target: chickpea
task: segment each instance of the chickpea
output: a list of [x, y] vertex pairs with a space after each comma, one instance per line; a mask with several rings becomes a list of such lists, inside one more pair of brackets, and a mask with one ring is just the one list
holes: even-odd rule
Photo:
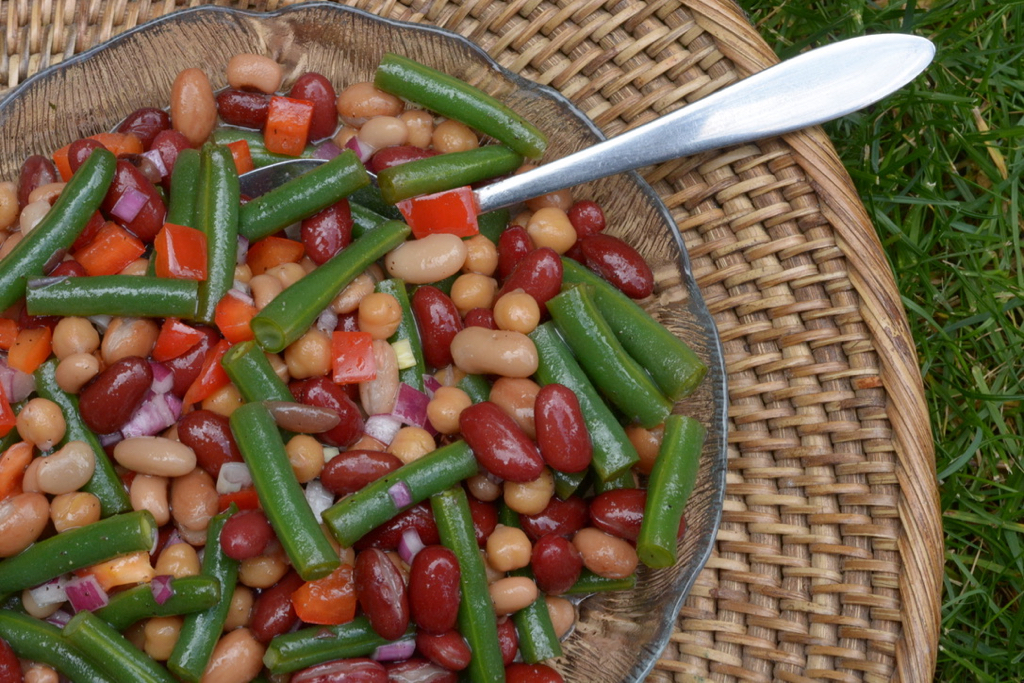
[[279, 554], [265, 554], [252, 558], [242, 560], [239, 566], [239, 581], [246, 586], [259, 589], [268, 588], [276, 583], [284, 576], [288, 569], [288, 565]]
[[232, 594], [227, 616], [223, 629], [225, 631], [231, 631], [248, 625], [250, 621], [251, 613], [254, 601], [254, 596], [252, 590], [245, 586], [241, 585], [236, 585]]
[[101, 506], [98, 498], [90, 493], [78, 491], [55, 496], [51, 501], [50, 516], [55, 528], [58, 533], [71, 529], [82, 527], [99, 521], [101, 513]]
[[401, 306], [397, 299], [391, 294], [382, 292], [374, 292], [364, 297], [359, 304], [358, 313], [358, 324], [361, 331], [369, 333], [373, 339], [385, 340], [394, 334], [401, 322], [402, 316]]
[[264, 273], [252, 277], [249, 284], [255, 307], [260, 311], [284, 290], [280, 280], [272, 275]]
[[545, 509], [554, 494], [554, 479], [550, 469], [545, 467], [538, 478], [528, 482], [513, 482], [505, 481], [503, 485], [505, 503], [512, 509], [521, 514], [537, 514]]
[[247, 284], [251, 282], [253, 275], [251, 268], [248, 264], [236, 264], [233, 275], [233, 280]]
[[636, 449], [640, 459], [635, 467], [640, 473], [649, 475], [652, 470], [660, 448], [664, 427], [660, 425], [650, 429], [646, 429], [638, 425], [630, 425], [625, 428], [626, 434], [632, 444]]
[[44, 398], [32, 398], [22, 409], [16, 419], [16, 429], [23, 440], [33, 444], [42, 451], [48, 451], [65, 436], [66, 424], [62, 411], [56, 403]]
[[34, 662], [24, 671], [24, 683], [59, 683], [60, 677], [56, 670], [44, 664]]
[[439, 432], [443, 434], [453, 434], [459, 432], [459, 417], [464, 409], [472, 405], [472, 401], [466, 392], [456, 386], [442, 386], [434, 392], [434, 396], [427, 405], [427, 416], [432, 426]]
[[537, 248], [549, 247], [561, 255], [567, 252], [575, 243], [577, 239], [577, 234], [565, 211], [557, 207], [544, 207], [535, 211], [525, 227], [528, 234]]
[[479, 147], [479, 141], [476, 134], [467, 126], [461, 122], [449, 119], [437, 125], [434, 129], [432, 136], [432, 147], [441, 154], [471, 150]]
[[125, 357], [134, 356], [145, 358], [151, 354], [159, 334], [159, 327], [153, 319], [147, 318], [114, 318], [103, 335], [101, 350], [102, 359], [108, 366]]
[[21, 594], [22, 606], [27, 614], [38, 619], [45, 619], [49, 617], [57, 611], [63, 606], [63, 602], [59, 601], [50, 604], [40, 605], [35, 599], [32, 594], [32, 590], [26, 587]]
[[52, 342], [53, 353], [60, 361], [71, 355], [81, 353], [90, 354], [96, 351], [100, 346], [100, 336], [94, 326], [87, 318], [79, 317], [65, 317], [60, 319], [53, 331]]
[[466, 273], [458, 277], [452, 285], [450, 297], [463, 317], [472, 308], [492, 308], [497, 289], [497, 282], [494, 278], [474, 273]]
[[300, 264], [292, 262], [286, 262], [267, 269], [266, 273], [277, 278], [285, 289], [295, 283], [306, 275], [306, 271]]
[[575, 608], [572, 602], [565, 598], [557, 596], [545, 595], [545, 601], [556, 635], [560, 639], [567, 635], [575, 624], [576, 617], [575, 612]]
[[465, 240], [467, 251], [466, 259], [463, 268], [463, 272], [470, 272], [488, 276], [493, 275], [497, 268], [498, 260], [497, 247], [492, 241], [483, 235], [479, 234]]
[[144, 275], [147, 273], [149, 261], [145, 258], [139, 258], [134, 260], [121, 270], [119, 274], [124, 275], [129, 275], [133, 276]]
[[502, 494], [502, 488], [500, 484], [484, 474], [479, 474], [471, 477], [466, 480], [467, 491], [476, 499], [485, 502], [492, 502], [498, 499]]
[[499, 616], [511, 614], [532, 604], [538, 597], [539, 591], [533, 580], [526, 577], [506, 577], [491, 583], [488, 588], [495, 611]]
[[400, 459], [403, 463], [408, 464], [435, 450], [436, 446], [434, 439], [427, 430], [417, 427], [407, 426], [399, 430], [386, 450]]
[[408, 134], [408, 144], [423, 149], [429, 148], [431, 142], [434, 126], [433, 116], [429, 112], [414, 109], [405, 111], [398, 117], [406, 123]]
[[241, 406], [244, 402], [238, 389], [233, 384], [229, 384], [215, 391], [202, 402], [202, 408], [229, 417], [237, 408]]
[[367, 120], [360, 129], [357, 135], [358, 139], [375, 150], [382, 149], [386, 147], [406, 144], [409, 134], [408, 128], [405, 122], [400, 118], [391, 116], [378, 116]]
[[164, 548], [158, 557], [155, 566], [156, 575], [170, 575], [176, 578], [199, 575], [201, 568], [201, 564], [196, 549], [187, 543], [175, 543]]
[[293, 471], [299, 482], [304, 484], [316, 478], [322, 470], [324, 465], [324, 447], [313, 437], [302, 433], [291, 438], [286, 445], [286, 452]]
[[518, 528], [499, 524], [488, 538], [486, 542], [487, 558], [492, 567], [498, 571], [507, 572], [527, 566], [530, 562], [532, 550], [532, 545], [525, 532]]
[[540, 308], [535, 298], [521, 289], [517, 289], [503, 295], [495, 302], [493, 311], [496, 325], [499, 329], [516, 331], [525, 334], [529, 334], [536, 328], [540, 321]]
[[247, 90], [256, 90], [268, 94], [272, 94], [279, 90], [283, 79], [283, 68], [276, 62], [268, 57], [261, 55], [244, 53], [235, 55], [229, 60], [226, 70], [226, 77], [231, 88]]
[[359, 129], [348, 125], [342, 125], [331, 140], [341, 149], [345, 149], [349, 141], [357, 135]]
[[257, 640], [249, 629], [241, 628], [232, 631], [221, 637], [215, 647], [201, 679], [202, 683], [244, 683], [256, 678], [263, 666], [262, 660], [266, 647]]
[[287, 365], [281, 356], [277, 354], [265, 353], [267, 359], [276, 376], [283, 382], [287, 384], [291, 380]]
[[17, 194], [17, 185], [12, 182], [6, 181], [0, 183], [0, 230], [5, 230], [14, 224], [18, 217], [19, 212]]
[[366, 123], [370, 118], [378, 116], [390, 116], [394, 117], [400, 115], [404, 109], [404, 104], [400, 98], [378, 89], [371, 82], [360, 82], [346, 88], [338, 95], [336, 106], [339, 115], [345, 123], [358, 128]]
[[99, 373], [100, 366], [99, 361], [94, 355], [87, 353], [79, 353], [71, 355], [60, 361], [55, 371], [55, 380], [62, 390], [72, 394], [77, 394], [81, 388]]
[[144, 627], [145, 640], [143, 649], [149, 656], [158, 661], [164, 661], [168, 660], [179, 638], [181, 628], [183, 624], [183, 618], [179, 616], [169, 616], [167, 617], [153, 617], [147, 620]]
[[298, 339], [287, 347], [284, 352], [284, 359], [291, 377], [295, 379], [304, 379], [326, 375], [331, 369], [332, 362], [331, 347], [331, 337], [316, 327], [312, 327]]
[[493, 384], [489, 400], [496, 404], [531, 438], [536, 438], [535, 411], [536, 397], [540, 390], [540, 385], [528, 378], [499, 377]]

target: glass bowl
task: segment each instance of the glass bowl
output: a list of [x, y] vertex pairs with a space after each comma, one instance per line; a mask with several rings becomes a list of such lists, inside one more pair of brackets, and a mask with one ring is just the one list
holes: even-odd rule
[[[369, 80], [384, 52], [397, 52], [468, 81], [522, 113], [551, 137], [545, 160], [556, 159], [602, 140], [602, 134], [583, 114], [555, 90], [529, 82], [501, 68], [473, 43], [445, 30], [388, 20], [332, 3], [308, 3], [271, 13], [256, 13], [211, 6], [177, 12], [138, 27], [32, 77], [0, 102], [0, 178], [16, 179], [21, 162], [30, 154], [47, 154], [81, 137], [112, 128], [138, 106], [166, 106], [174, 77], [182, 69], [199, 66], [208, 74], [215, 88], [225, 86], [224, 69], [231, 55], [244, 52], [269, 55], [285, 67], [285, 89], [305, 70], [319, 71], [338, 85]], [[653, 190], [634, 173], [588, 183], [575, 191], [575, 197], [595, 199], [606, 211], [609, 232], [626, 240], [639, 250], [657, 275], [656, 293], [642, 304], [660, 321], [688, 342], [709, 366], [709, 373], [698, 391], [674, 408], [701, 421], [708, 430], [697, 484], [686, 510], [687, 530], [673, 567], [655, 571], [640, 569], [636, 590], [592, 595], [579, 602], [577, 627], [563, 644], [564, 655], [553, 663], [568, 680], [591, 683], [640, 681], [649, 673], [672, 633], [679, 608], [711, 551], [721, 515], [726, 469], [726, 377], [716, 329], [693, 277], [678, 229]]]

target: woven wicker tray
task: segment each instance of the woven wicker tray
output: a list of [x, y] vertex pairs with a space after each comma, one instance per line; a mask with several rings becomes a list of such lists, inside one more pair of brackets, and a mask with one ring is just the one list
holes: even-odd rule
[[[723, 521], [715, 551], [681, 611], [672, 639], [650, 680], [931, 680], [936, 658], [942, 551], [933, 450], [921, 378], [898, 292], [874, 230], [829, 141], [820, 130], [814, 130], [663, 164], [643, 173], [673, 213], [690, 252], [693, 269], [723, 339], [730, 388], [729, 472]], [[777, 60], [731, 0], [464, 0], [356, 0], [346, 3], [389, 18], [434, 24], [470, 37], [503, 66], [562, 91], [611, 136], [702, 97]], [[202, 2], [130, 0], [0, 0], [0, 95], [33, 73], [152, 18]], [[292, 2], [215, 2], [255, 10], [276, 10]]]

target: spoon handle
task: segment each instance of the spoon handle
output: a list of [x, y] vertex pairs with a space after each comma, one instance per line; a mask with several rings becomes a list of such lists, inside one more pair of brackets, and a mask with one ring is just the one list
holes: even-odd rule
[[841, 117], [871, 104], [913, 80], [931, 61], [936, 48], [925, 38], [900, 34], [883, 34], [850, 39], [812, 50], [748, 77], [720, 91], [616, 137], [524, 173], [478, 189], [475, 194], [482, 213], [571, 186], [685, 156], [778, 135]]

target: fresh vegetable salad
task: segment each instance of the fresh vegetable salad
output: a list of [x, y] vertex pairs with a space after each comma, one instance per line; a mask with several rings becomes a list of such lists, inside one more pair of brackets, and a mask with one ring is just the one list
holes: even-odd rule
[[[655, 290], [653, 274], [635, 249], [606, 231], [602, 207], [567, 190], [532, 199], [517, 212], [477, 213], [470, 186], [524, 170], [545, 151], [545, 134], [491, 97], [446, 75], [397, 55], [385, 55], [372, 82], [337, 84], [314, 72], [285, 83], [281, 66], [264, 56], [243, 53], [226, 65], [227, 88], [216, 93], [199, 67], [179, 73], [166, 103], [134, 111], [118, 127], [24, 161], [19, 177], [0, 184], [0, 601], [0, 682], [19, 681], [400, 681], [560, 681], [550, 661], [573, 628], [578, 596], [632, 587], [639, 566], [672, 566], [704, 439], [702, 424], [671, 409], [700, 384], [706, 369], [693, 352], [636, 304]], [[240, 174], [294, 156], [319, 158], [323, 165], [260, 196], [245, 196]]]

